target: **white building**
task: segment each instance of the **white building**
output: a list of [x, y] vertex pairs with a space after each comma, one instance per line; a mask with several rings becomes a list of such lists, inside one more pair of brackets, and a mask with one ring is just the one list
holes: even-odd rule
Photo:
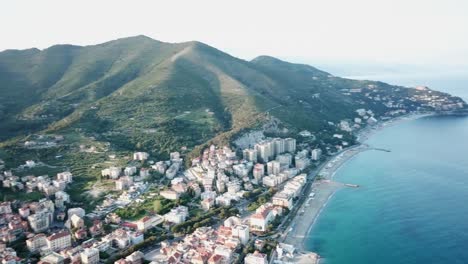
[[41, 233], [33, 236], [26, 240], [26, 244], [28, 249], [30, 252], [34, 252], [39, 251], [47, 246], [47, 243], [45, 234]]
[[147, 168], [141, 168], [140, 171], [139, 176], [140, 174], [140, 178], [144, 179], [150, 176], [150, 170]]
[[241, 225], [243, 220], [236, 216], [230, 216], [232, 217], [229, 217], [225, 220], [224, 220], [223, 224], [225, 227], [229, 227], [233, 228], [237, 225]]
[[41, 211], [43, 212], [38, 212], [29, 216], [28, 217], [28, 221], [31, 228], [35, 233], [43, 232], [49, 229], [50, 224], [52, 219], [52, 215], [51, 213], [46, 211]]
[[57, 174], [57, 180], [62, 180], [66, 182], [67, 183], [71, 183], [73, 181], [73, 177], [71, 172], [67, 171], [68, 172], [62, 172]]
[[[144, 254], [143, 253], [139, 251], [135, 251], [130, 255], [125, 258], [125, 264], [139, 264], [143, 263], [144, 258]], [[120, 262], [118, 263], [120, 264]]]
[[234, 172], [237, 176], [242, 177], [247, 176], [251, 168], [252, 167], [245, 165], [247, 164], [237, 164], [232, 167], [234, 171]]
[[85, 210], [83, 208], [77, 207], [76, 208], [72, 208], [68, 209], [67, 214], [70, 219], [71, 217], [71, 216], [75, 214], [82, 218], [86, 215]]
[[209, 198], [214, 199], [218, 196], [217, 195], [216, 192], [212, 191], [206, 191], [202, 193], [201, 194], [201, 199], [204, 200]]
[[109, 167], [111, 168], [107, 168], [101, 171], [101, 175], [104, 177], [108, 177], [112, 179], [116, 179], [120, 176], [121, 170], [121, 168], [117, 167]]
[[293, 195], [289, 193], [285, 192], [277, 192], [272, 198], [272, 203], [275, 205], [284, 207], [290, 209], [292, 209], [293, 205]]
[[122, 191], [127, 189], [133, 185], [133, 181], [132, 178], [128, 176], [125, 176], [120, 178], [115, 181], [116, 186], [116, 190]]
[[167, 168], [167, 167], [166, 163], [162, 161], [157, 161], [159, 162], [155, 162], [157, 163], [151, 167], [156, 171], [161, 174], [164, 174]]
[[367, 119], [367, 123], [370, 124], [375, 124], [377, 121], [377, 119], [373, 117], [371, 117]]
[[308, 158], [304, 157], [295, 157], [295, 167], [300, 170], [302, 170], [306, 168], [306, 167], [310, 165], [310, 160]]
[[322, 150], [320, 149], [313, 149], [311, 152], [311, 159], [315, 161], [320, 160], [322, 154]]
[[187, 217], [188, 217], [188, 208], [184, 206], [178, 206], [178, 207], [171, 209], [171, 211], [163, 216], [165, 221], [168, 222], [176, 224], [179, 224], [185, 222]]
[[69, 203], [70, 201], [70, 197], [66, 192], [62, 191], [59, 191], [55, 193], [55, 197], [56, 201], [57, 199], [61, 200], [65, 203]]
[[171, 152], [170, 155], [170, 160], [173, 161], [179, 161], [180, 159], [180, 153], [178, 152]]
[[215, 199], [211, 198], [206, 198], [201, 201], [201, 206], [204, 211], [207, 211], [211, 209], [215, 204]]
[[274, 153], [274, 143], [273, 145], [272, 141], [261, 141], [255, 145], [255, 148], [258, 154], [258, 159], [263, 162], [267, 162], [273, 157]]
[[243, 159], [253, 162], [257, 162], [257, 150], [255, 149], [246, 149], [244, 150], [243, 151]]
[[136, 160], [138, 160], [143, 161], [148, 159], [149, 155], [147, 152], [135, 152], [133, 155], [133, 159]]
[[254, 165], [253, 172], [253, 176], [256, 181], [256, 183], [261, 183], [261, 180], [265, 173], [265, 169], [263, 164], [258, 163]]
[[164, 219], [159, 215], [155, 215], [153, 216], [146, 216], [142, 218], [136, 222], [138, 230], [142, 232], [144, 232], [162, 223], [163, 223]]
[[0, 202], [0, 214], [7, 214], [12, 213], [11, 204], [10, 202]]
[[287, 152], [294, 153], [296, 150], [296, 139], [292, 138], [286, 138], [285, 141], [285, 151]]
[[166, 173], [166, 177], [170, 179], [174, 178], [178, 171], [180, 167], [180, 163], [174, 163], [167, 169]]
[[275, 216], [272, 210], [268, 209], [258, 212], [254, 213], [256, 214], [251, 215], [249, 219], [250, 221], [249, 225], [252, 230], [257, 231], [263, 232], [267, 230], [267, 225], [273, 220]]
[[221, 196], [216, 197], [215, 201], [216, 205], [223, 206], [227, 207], [231, 205], [231, 200], [232, 200], [230, 196], [221, 195]]
[[98, 264], [100, 259], [99, 254], [99, 250], [96, 248], [87, 248], [82, 252], [80, 253], [81, 261], [82, 264]]
[[251, 237], [249, 235], [250, 229], [248, 225], [238, 224], [239, 225], [235, 225], [232, 229], [232, 236], [238, 238], [240, 242], [244, 245], [246, 245]]
[[280, 162], [281, 166], [285, 166], [289, 167], [292, 163], [292, 154], [288, 153], [286, 153], [284, 154], [279, 155], [276, 157], [276, 161]]
[[222, 245], [217, 245], [214, 251], [214, 255], [216, 255], [223, 256], [226, 261], [230, 262], [232, 256], [233, 250], [230, 248], [226, 246]]
[[160, 195], [166, 199], [173, 200], [177, 200], [180, 196], [181, 195], [177, 192], [173, 190], [164, 190], [160, 192]]
[[71, 246], [71, 236], [69, 232], [65, 230], [62, 230], [47, 237], [46, 240], [47, 246], [49, 250], [56, 251], [64, 249]]
[[277, 155], [285, 152], [285, 140], [281, 138], [276, 138], [272, 140], [272, 141], [274, 148], [274, 155]]
[[126, 167], [124, 170], [124, 175], [128, 176], [132, 176], [132, 175], [136, 174], [137, 170], [138, 169], [134, 166], [129, 166], [131, 167]]
[[267, 163], [267, 174], [270, 175], [276, 175], [280, 173], [281, 171], [281, 163], [278, 161], [271, 161]]
[[267, 259], [267, 255], [259, 252], [257, 251], [253, 252], [255, 253], [251, 253], [247, 254], [244, 260], [244, 263], [247, 264], [266, 264], [268, 263]]
[[54, 264], [64, 264], [65, 262], [65, 258], [61, 255], [57, 253], [53, 252], [41, 258], [41, 263]]
[[84, 226], [84, 220], [82, 218], [75, 214], [74, 214], [68, 219], [70, 219], [71, 225], [74, 228], [80, 228]]

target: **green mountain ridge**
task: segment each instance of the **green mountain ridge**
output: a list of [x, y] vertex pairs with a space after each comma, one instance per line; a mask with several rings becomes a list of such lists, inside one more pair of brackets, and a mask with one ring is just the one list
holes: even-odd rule
[[[221, 135], [228, 138], [244, 129], [257, 126], [273, 115], [291, 129], [318, 131], [327, 127], [328, 121], [335, 122], [356, 116], [355, 110], [361, 108], [371, 109], [378, 115], [383, 115], [390, 109], [381, 102], [371, 99], [363, 93], [346, 94], [346, 90], [374, 87], [382, 93], [402, 98], [424, 92], [371, 81], [356, 81], [337, 77], [308, 65], [291, 63], [267, 56], [260, 56], [250, 61], [241, 60], [200, 42], [166, 43], [143, 36], [135, 36], [90, 46], [58, 45], [46, 49], [10, 50], [0, 52], [0, 121], [1, 141], [42, 131], [60, 133], [65, 130], [76, 129], [110, 142], [123, 149], [130, 149], [136, 146], [159, 154], [185, 146], [194, 147]], [[414, 110], [422, 106], [424, 102], [413, 102], [405, 99], [405, 109]], [[433, 91], [465, 106], [461, 99]]]

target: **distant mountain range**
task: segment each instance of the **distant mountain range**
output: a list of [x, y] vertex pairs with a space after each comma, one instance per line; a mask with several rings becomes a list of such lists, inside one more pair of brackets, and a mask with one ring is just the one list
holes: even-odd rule
[[[41, 131], [50, 132], [64, 131], [72, 129], [99, 136], [124, 148], [149, 146], [152, 150], [162, 151], [201, 144], [215, 137], [229, 137], [244, 129], [257, 126], [273, 116], [286, 127], [298, 131], [304, 129], [319, 131], [326, 128], [329, 122], [334, 122], [355, 117], [357, 108], [371, 109], [379, 117], [389, 112], [388, 101], [399, 102], [404, 109], [431, 108], [422, 101], [409, 100], [410, 96], [428, 92], [394, 86], [380, 82], [351, 80], [337, 77], [308, 65], [290, 63], [268, 56], [260, 56], [251, 61], [241, 60], [200, 42], [165, 43], [143, 36], [135, 36], [91, 46], [57, 45], [46, 49], [8, 50], [0, 53], [0, 134], [0, 141]], [[464, 105], [461, 99], [433, 91], [444, 97]]]

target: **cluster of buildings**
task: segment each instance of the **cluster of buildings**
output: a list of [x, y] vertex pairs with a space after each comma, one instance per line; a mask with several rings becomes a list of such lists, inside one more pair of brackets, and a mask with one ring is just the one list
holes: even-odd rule
[[[242, 158], [238, 158], [235, 151], [228, 147], [217, 147], [213, 145], [203, 151], [200, 157], [191, 160], [191, 167], [183, 171], [183, 160], [179, 152], [171, 152], [169, 160], [154, 162], [149, 160], [150, 155], [146, 152], [133, 152], [132, 161], [123, 167], [111, 166], [102, 170], [100, 175], [113, 181], [119, 196], [107, 195], [101, 204], [91, 213], [86, 214], [84, 209], [78, 207], [72, 208], [70, 198], [66, 191], [67, 186], [73, 182], [73, 175], [67, 171], [57, 174], [55, 178], [44, 176], [16, 176], [12, 171], [3, 171], [0, 175], [1, 187], [15, 191], [42, 192], [47, 198], [32, 202], [0, 202], [0, 264], [15, 264], [22, 261], [8, 244], [24, 238], [28, 251], [40, 254], [40, 263], [89, 263], [96, 264], [100, 262], [100, 252], [114, 253], [144, 242], [144, 233], [164, 222], [168, 226], [184, 223], [189, 218], [189, 207], [180, 205], [163, 215], [149, 214], [134, 222], [123, 222], [113, 210], [144, 201], [143, 195], [151, 186], [146, 181], [151, 175], [158, 174], [168, 178], [171, 184], [157, 194], [168, 200], [176, 200], [189, 191], [200, 198], [200, 207], [207, 211], [216, 206], [229, 206], [244, 199], [244, 194], [257, 188], [264, 192], [269, 186], [278, 190], [271, 199], [258, 207], [253, 213], [245, 215], [243, 219], [235, 216], [229, 217], [220, 227], [200, 227], [176, 242], [163, 242], [158, 255], [154, 258], [154, 263], [194, 263], [207, 264], [230, 263], [240, 257], [235, 252], [250, 242], [252, 233], [260, 234], [269, 231], [272, 222], [294, 206], [295, 200], [300, 196], [307, 181], [307, 174], [301, 174], [312, 162], [321, 160], [322, 150], [318, 148], [297, 150], [295, 138], [262, 138], [252, 135], [253, 144], [242, 150]], [[362, 95], [361, 103], [369, 99], [388, 107], [387, 116], [404, 114], [411, 110], [453, 110], [465, 107], [465, 103], [457, 98], [434, 92], [425, 87], [417, 87], [415, 92], [407, 97], [398, 96], [399, 88], [394, 90], [395, 94], [386, 92], [373, 84], [364, 87], [341, 90], [344, 95]], [[343, 132], [350, 133], [368, 124], [372, 125], [378, 121], [372, 109], [357, 109], [354, 118], [342, 120], [335, 124], [328, 122]], [[38, 136], [23, 143], [26, 149], [55, 147], [63, 140], [63, 136]], [[266, 254], [256, 251], [246, 255], [243, 261], [247, 264], [268, 264]], [[115, 262], [119, 264], [139, 264], [143, 262], [143, 253], [137, 251]], [[281, 243], [276, 247], [278, 259], [291, 257], [295, 249]], [[334, 138], [340, 148], [348, 146], [342, 134], [334, 134]], [[33, 168], [39, 164], [29, 159], [19, 169]], [[114, 231], [104, 232], [104, 223], [115, 226]], [[80, 151], [95, 152], [96, 148], [80, 146]], [[301, 131], [299, 135], [306, 138], [314, 136], [308, 131]], [[4, 170], [5, 164], [0, 159], [0, 169]], [[85, 224], [85, 216], [93, 222]]]
[[33, 135], [31, 140], [25, 141], [24, 143], [24, 147], [30, 149], [35, 149], [48, 148], [55, 147], [59, 144], [65, 139], [62, 135]]
[[17, 214], [12, 214], [11, 202], [2, 202], [0, 205], [0, 241], [5, 243], [12, 242], [16, 241], [19, 237], [28, 227], [27, 222]]
[[396, 88], [389, 92], [389, 89], [382, 89], [374, 84], [370, 84], [365, 87], [360, 88], [344, 89], [341, 92], [345, 95], [353, 95], [357, 94], [363, 96], [367, 99], [385, 105], [390, 111], [386, 113], [392, 115], [393, 110], [425, 110], [448, 111], [465, 108], [465, 104], [461, 99], [437, 92], [435, 92], [424, 86], [419, 86], [415, 87], [415, 92], [413, 92], [407, 96], [403, 96], [402, 90], [407, 88]]
[[249, 219], [250, 229], [254, 231], [260, 232], [264, 232], [268, 231], [268, 225], [277, 217], [282, 215], [285, 208], [289, 210], [293, 208], [295, 198], [298, 198], [307, 180], [307, 174], [301, 174], [294, 177], [286, 183], [282, 189], [274, 194], [271, 202], [267, 202], [256, 209], [255, 213], [250, 216]]
[[292, 138], [274, 138], [270, 139], [266, 139], [259, 142], [251, 149], [247, 149], [243, 150], [243, 155], [246, 160], [254, 162], [254, 163], [258, 161], [265, 163], [273, 159], [278, 155], [287, 152], [291, 153], [295, 153], [296, 149], [296, 139]]
[[[178, 242], [170, 243], [163, 242], [158, 256], [155, 257], [154, 263], [194, 263], [205, 264], [232, 263], [238, 256], [235, 252], [237, 249], [247, 244], [250, 239], [250, 230], [249, 225], [243, 223], [241, 219], [237, 217], [230, 217], [224, 221], [223, 225], [216, 229], [209, 227], [202, 227], [198, 228], [191, 234], [184, 237], [182, 241]], [[260, 263], [266, 263], [266, 255], [258, 253], [245, 262], [247, 264]], [[259, 259], [265, 262], [253, 262]]]
[[12, 264], [21, 263], [21, 259], [18, 257], [16, 252], [13, 248], [7, 247], [8, 246], [4, 243], [0, 242], [0, 263], [5, 264]]
[[[11, 188], [16, 191], [41, 191], [48, 197], [33, 202], [9, 201], [0, 203], [0, 264], [16, 264], [22, 261], [13, 249], [6, 246], [6, 244], [24, 240], [25, 246], [30, 253], [37, 254], [40, 259], [39, 263], [89, 263], [98, 264], [100, 252], [111, 252], [124, 249], [144, 241], [144, 234], [139, 229], [120, 228], [104, 236], [104, 223], [96, 218], [90, 225], [85, 225], [85, 210], [79, 207], [71, 208], [70, 197], [65, 190], [68, 184], [73, 183], [73, 175], [69, 172], [58, 173], [53, 180], [46, 176], [30, 176], [20, 177], [16, 176], [10, 171], [4, 171], [0, 176], [3, 188]], [[126, 259], [120, 260], [120, 263], [142, 263], [142, 257], [138, 258], [138, 254], [133, 254]], [[35, 165], [34, 161], [29, 161], [25, 164], [30, 167]]]
[[[101, 221], [95, 220], [93, 224], [89, 229], [85, 227], [81, 217], [73, 213], [69, 220], [73, 226], [49, 234], [43, 233], [28, 234], [26, 244], [29, 251], [33, 253], [38, 252], [41, 256], [42, 263], [68, 263], [89, 263], [98, 264], [100, 259], [100, 252], [114, 252], [126, 249], [133, 245], [144, 242], [144, 234], [135, 228], [122, 226], [108, 234], [104, 235]], [[143, 257], [140, 251], [137, 255], [132, 254], [130, 259], [134, 259], [138, 256], [138, 262], [123, 262], [129, 259], [119, 260], [119, 263], [141, 263]], [[92, 237], [85, 236], [81, 238], [76, 237], [80, 229], [90, 233]]]
[[[180, 171], [183, 161], [179, 152], [174, 152], [170, 154], [170, 159], [166, 161], [157, 161], [159, 162], [148, 161], [149, 155], [147, 152], [134, 152], [132, 164], [125, 167], [125, 168], [113, 166], [106, 168], [101, 171], [102, 176], [114, 181], [116, 190], [121, 192], [117, 198], [111, 195], [107, 195], [104, 200], [92, 213], [95, 216], [104, 216], [119, 208], [127, 206], [135, 201], [144, 202], [140, 197], [149, 190], [150, 185], [147, 181], [149, 176], [153, 173], [158, 173], [170, 179], [173, 179], [171, 189], [161, 191], [161, 195], [165, 198], [172, 200], [178, 199], [182, 193], [186, 192], [187, 188], [191, 188], [199, 193], [200, 189], [198, 185], [195, 186], [187, 185], [181, 177], [176, 177]], [[142, 167], [141, 164], [135, 164], [135, 161], [150, 164], [150, 167]]]
[[[102, 225], [99, 221], [95, 221], [93, 225], [87, 230], [84, 224], [84, 210], [80, 208], [70, 208], [67, 212], [68, 217], [67, 222], [63, 223], [65, 216], [62, 208], [47, 198], [36, 202], [1, 202], [0, 207], [0, 263], [11, 264], [21, 263], [21, 260], [13, 249], [6, 247], [6, 244], [25, 239], [26, 248], [32, 253], [36, 253], [40, 254], [43, 263], [64, 263], [65, 259], [69, 258], [68, 253], [71, 249], [75, 248], [73, 241], [79, 241], [87, 238], [88, 231], [93, 237], [102, 234]], [[93, 260], [90, 249], [84, 249], [88, 247], [82, 247], [83, 250], [75, 250], [80, 258], [80, 262], [71, 262], [74, 263], [99, 263], [99, 251], [97, 249], [97, 260]]]
[[[14, 242], [21, 239], [26, 238], [27, 245], [31, 252], [35, 252], [39, 250], [46, 252], [50, 250], [55, 250], [56, 236], [52, 235], [47, 235], [52, 228], [60, 230], [67, 230], [67, 236], [71, 239], [72, 236], [77, 239], [83, 239], [87, 237], [87, 233], [84, 229], [84, 210], [80, 208], [72, 208], [68, 210], [68, 219], [64, 224], [65, 215], [64, 208], [56, 204], [51, 200], [47, 199], [43, 199], [36, 202], [22, 203], [15, 203], [16, 210], [12, 211], [12, 203], [6, 201], [0, 205], [0, 240], [6, 243], [10, 242]], [[92, 226], [96, 229], [100, 225]], [[67, 227], [67, 229], [61, 228], [58, 226]], [[97, 230], [93, 233], [97, 234], [99, 230]], [[64, 234], [62, 231], [57, 233]], [[69, 232], [73, 229], [75, 232]]]
[[422, 102], [421, 107], [431, 108], [440, 111], [447, 111], [461, 109], [464, 107], [464, 103], [460, 100], [456, 100], [453, 98], [443, 95], [432, 93], [432, 91], [428, 91], [427, 87], [418, 86], [417, 89], [421, 91], [426, 91], [426, 93], [416, 94], [412, 96], [409, 100], [416, 102]]
[[[298, 175], [311, 161], [320, 159], [321, 150], [303, 150], [296, 153], [296, 140], [291, 138], [284, 139], [275, 138], [262, 140], [251, 149], [243, 150], [243, 158], [238, 158], [235, 151], [228, 147], [211, 146], [203, 151], [201, 156], [192, 160], [192, 167], [182, 172], [183, 160], [178, 152], [172, 152], [168, 161], [148, 162], [149, 155], [145, 152], [137, 152], [133, 154], [133, 161], [125, 168], [112, 166], [101, 171], [101, 175], [115, 181], [115, 190], [122, 191], [117, 195], [107, 195], [101, 204], [91, 213], [86, 214], [85, 210], [79, 207], [71, 208], [70, 196], [66, 192], [66, 185], [73, 182], [73, 175], [69, 172], [60, 173], [52, 180], [45, 176], [16, 177], [10, 171], [4, 172], [0, 179], [4, 187], [40, 191], [51, 197], [30, 203], [17, 203], [13, 206], [9, 202], [0, 204], [0, 242], [5, 243], [12, 242], [20, 238], [26, 239], [26, 246], [30, 252], [40, 254], [41, 263], [99, 263], [100, 252], [114, 252], [144, 242], [144, 232], [163, 223], [169, 226], [186, 222], [189, 216], [189, 207], [180, 205], [163, 215], [149, 214], [134, 222], [124, 222], [112, 211], [145, 199], [141, 196], [149, 189], [149, 184], [143, 181], [153, 172], [161, 174], [170, 180], [171, 184], [157, 194], [169, 200], [176, 200], [189, 191], [201, 198], [200, 207], [208, 211], [214, 206], [231, 206], [232, 202], [244, 200], [244, 194], [259, 186], [270, 187], [278, 186], [288, 181], [271, 200], [262, 205], [251, 215], [242, 219], [235, 217], [229, 217], [220, 228], [202, 227], [175, 244], [163, 243], [159, 257], [162, 264], [183, 261], [193, 263], [228, 263], [237, 257], [235, 251], [249, 242], [251, 232], [261, 233], [267, 231], [270, 223], [284, 212], [285, 208], [292, 209], [293, 200], [300, 192], [307, 178], [304, 174]], [[267, 255], [257, 252], [246, 255], [245, 263], [267, 263]], [[138, 263], [142, 258], [141, 252], [137, 252], [115, 263]], [[13, 251], [0, 245], [0, 258], [18, 259]], [[116, 225], [117, 229], [109, 233], [104, 232], [103, 223]], [[94, 219], [92, 225], [85, 224], [85, 218]], [[27, 166], [35, 166], [30, 161]], [[148, 168], [140, 167], [150, 164]]]
[[307, 174], [301, 174], [296, 176], [286, 183], [282, 190], [275, 193], [272, 199], [273, 205], [281, 206], [289, 209], [293, 209], [293, 200], [299, 196], [307, 180]]
[[357, 115], [353, 120], [341, 120], [337, 125], [338, 128], [343, 131], [347, 132], [351, 132], [359, 129], [363, 126], [367, 124], [371, 125], [376, 123], [377, 121], [375, 115], [372, 110], [367, 110], [363, 108], [362, 108], [355, 111]]
[[185, 171], [185, 177], [192, 186], [197, 184], [203, 186], [204, 192], [200, 194], [202, 202], [201, 203], [203, 209], [208, 210], [215, 205], [226, 206], [230, 206], [232, 201], [237, 201], [241, 199], [244, 192], [243, 187], [249, 189], [253, 188], [249, 180], [248, 174], [253, 166], [252, 162], [243, 161], [238, 159], [235, 152], [228, 147], [218, 148], [213, 145], [209, 148], [204, 150], [202, 156], [192, 160], [192, 167]]
[[[172, 179], [176, 176], [182, 166], [183, 162], [179, 152], [170, 153], [170, 160], [164, 161], [159, 161], [155, 163], [152, 160], [147, 163], [151, 164], [151, 167], [141, 167], [139, 168], [135, 165], [131, 165], [124, 168], [113, 166], [106, 168], [101, 171], [101, 175], [109, 179], [115, 180], [116, 189], [120, 191], [127, 190], [132, 186], [134, 182], [143, 181], [147, 179], [151, 174], [152, 171], [166, 176], [167, 178]], [[135, 152], [133, 155], [133, 161], [140, 161], [144, 162], [148, 160], [149, 156], [148, 152]]]
[[[2, 187], [10, 189], [14, 191], [20, 191], [31, 192], [38, 191], [50, 196], [65, 190], [68, 184], [69, 184], [73, 181], [73, 177], [70, 172], [66, 172], [58, 173], [55, 179], [50, 179], [47, 175], [41, 176], [24, 176], [22, 177], [16, 176], [10, 171], [6, 171], [0, 174], [0, 180], [2, 183]], [[28, 161], [30, 164], [34, 161]]]

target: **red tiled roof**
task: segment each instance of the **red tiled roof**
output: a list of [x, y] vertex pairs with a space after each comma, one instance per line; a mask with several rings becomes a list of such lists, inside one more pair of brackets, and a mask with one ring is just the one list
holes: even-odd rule
[[61, 230], [63, 231], [60, 231], [56, 233], [54, 233], [47, 238], [49, 240], [53, 240], [61, 238], [66, 236], [69, 235], [69, 232], [65, 230]]

